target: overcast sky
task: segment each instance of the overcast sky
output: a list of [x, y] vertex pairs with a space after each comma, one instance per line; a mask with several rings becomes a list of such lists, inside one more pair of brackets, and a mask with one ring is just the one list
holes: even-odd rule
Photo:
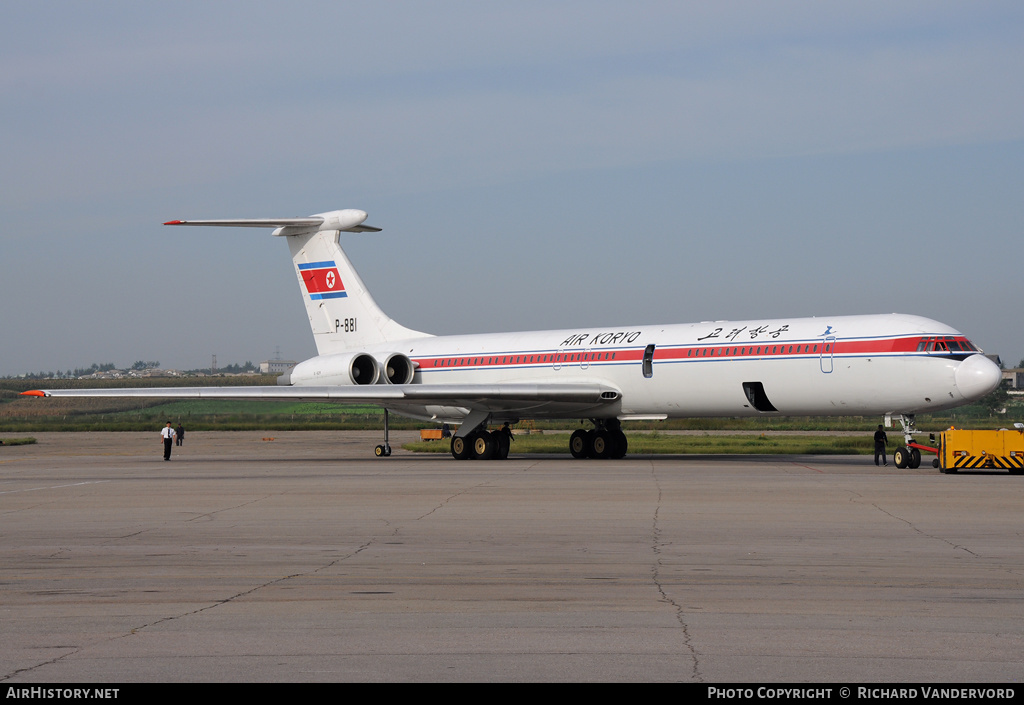
[[302, 359], [316, 354], [285, 243], [266, 230], [165, 228], [169, 219], [296, 216], [340, 208], [363, 208], [383, 233], [344, 235], [343, 244], [381, 307], [404, 325], [437, 334], [899, 311], [931, 317], [953, 326], [1011, 366], [1024, 356], [1024, 247], [1024, 5], [1019, 2], [587, 2], [5, 2], [0, 34], [0, 375], [150, 359], [178, 369], [273, 358]]

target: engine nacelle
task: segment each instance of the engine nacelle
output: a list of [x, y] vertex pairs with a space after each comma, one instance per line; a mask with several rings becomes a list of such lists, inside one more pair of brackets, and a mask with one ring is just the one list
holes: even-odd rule
[[293, 368], [289, 376], [290, 384], [296, 386], [369, 385], [377, 383], [381, 375], [381, 367], [371, 354], [357, 352], [351, 352], [318, 356], [300, 363]]
[[389, 384], [408, 384], [412, 382], [415, 370], [414, 364], [406, 355], [399, 353], [393, 353], [385, 355], [383, 360], [377, 359], [382, 372], [381, 377], [381, 382]]

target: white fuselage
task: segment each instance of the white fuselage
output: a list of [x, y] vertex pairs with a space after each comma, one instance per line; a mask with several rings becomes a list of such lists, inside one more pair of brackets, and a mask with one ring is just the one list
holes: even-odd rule
[[[984, 369], [958, 379], [957, 371], [967, 357], [981, 357], [959, 332], [938, 322], [913, 315], [877, 315], [662, 325], [415, 338], [381, 344], [365, 349], [380, 358], [392, 352], [407, 355], [416, 365], [413, 385], [601, 383], [621, 392], [617, 402], [594, 409], [595, 416], [625, 419], [709, 416], [911, 414], [937, 411], [963, 404], [991, 390], [986, 386], [997, 368], [989, 361], [971, 363]], [[346, 384], [331, 372], [333, 355], [323, 355], [299, 364], [292, 373], [291, 384]], [[395, 405], [404, 414], [459, 422], [468, 412], [462, 407]], [[508, 417], [580, 417], [580, 409], [564, 410], [556, 404], [546, 404], [525, 415], [520, 411]], [[957, 341], [955, 349], [927, 349], [929, 339]]]

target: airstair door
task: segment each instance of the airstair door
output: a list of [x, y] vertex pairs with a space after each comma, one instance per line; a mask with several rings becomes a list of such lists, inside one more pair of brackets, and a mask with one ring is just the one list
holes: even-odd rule
[[650, 379], [653, 375], [653, 356], [655, 348], [655, 344], [650, 344], [646, 346], [644, 353], [642, 365], [643, 376]]

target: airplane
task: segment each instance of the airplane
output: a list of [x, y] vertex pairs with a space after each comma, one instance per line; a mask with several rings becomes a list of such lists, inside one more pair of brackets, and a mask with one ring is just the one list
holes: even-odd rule
[[[366, 225], [366, 211], [345, 208], [301, 218], [168, 221], [165, 226], [267, 227], [287, 242], [318, 353], [278, 378], [278, 386], [67, 390], [31, 390], [29, 396], [129, 396], [171, 398], [302, 399], [375, 404], [384, 408], [384, 442], [375, 448], [376, 456], [389, 456], [388, 412], [433, 422], [458, 424], [449, 449], [456, 460], [507, 458], [508, 434], [487, 427], [527, 419], [588, 419], [593, 428], [575, 430], [568, 441], [574, 458], [622, 458], [629, 447], [621, 422], [686, 417], [742, 417], [884, 415], [887, 425], [898, 418], [907, 444], [913, 439], [915, 415], [953, 408], [979, 399], [995, 389], [1001, 381], [1000, 369], [960, 332], [942, 323], [915, 315], [890, 314], [577, 328], [564, 330], [435, 336], [404, 327], [380, 310], [340, 245], [341, 233], [375, 233], [382, 229]], [[920, 451], [902, 446], [908, 468], [920, 465]]]

